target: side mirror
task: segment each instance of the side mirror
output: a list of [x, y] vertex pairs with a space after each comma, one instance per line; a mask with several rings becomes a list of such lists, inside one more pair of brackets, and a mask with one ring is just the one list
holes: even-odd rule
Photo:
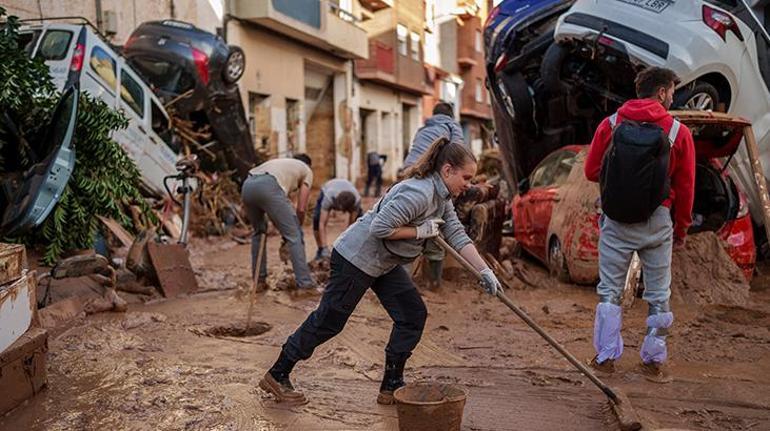
[[525, 194], [529, 191], [530, 187], [529, 178], [525, 178], [518, 182], [518, 191], [520, 195], [524, 195]]

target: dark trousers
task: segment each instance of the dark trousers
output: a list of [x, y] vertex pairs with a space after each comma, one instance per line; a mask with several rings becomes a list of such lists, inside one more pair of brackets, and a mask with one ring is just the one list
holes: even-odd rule
[[342, 331], [348, 319], [367, 290], [370, 286], [394, 322], [389, 341], [385, 350], [387, 361], [405, 360], [409, 357], [421, 338], [427, 315], [427, 309], [406, 271], [400, 266], [377, 278], [371, 277], [353, 265], [334, 250], [331, 257], [331, 275], [323, 295], [317, 309], [310, 314], [305, 321], [287, 340], [282, 349], [289, 359], [295, 361], [307, 359], [313, 354], [314, 349]]
[[368, 165], [367, 178], [366, 186], [365, 187], [364, 196], [369, 196], [369, 192], [370, 186], [373, 182], [376, 182], [376, 187], [375, 196], [379, 197], [381, 192], [382, 178], [382, 166], [378, 164], [376, 165]]

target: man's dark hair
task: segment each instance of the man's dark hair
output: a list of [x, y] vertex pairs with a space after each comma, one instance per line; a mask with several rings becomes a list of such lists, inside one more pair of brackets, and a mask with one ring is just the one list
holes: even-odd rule
[[635, 80], [635, 87], [638, 98], [649, 98], [654, 96], [660, 88], [667, 88], [673, 84], [677, 84], [681, 81], [674, 71], [666, 68], [654, 67], [650, 67], [638, 73]]
[[352, 212], [356, 210], [356, 197], [352, 192], [348, 191], [340, 192], [334, 200], [334, 207], [341, 211], [348, 212]]
[[438, 102], [434, 107], [432, 113], [434, 115], [442, 114], [447, 116], [454, 117], [454, 110], [452, 104], [445, 102]]
[[310, 167], [312, 167], [312, 161], [310, 157], [307, 154], [303, 153], [298, 153], [293, 156], [293, 158], [301, 161], [308, 165]]

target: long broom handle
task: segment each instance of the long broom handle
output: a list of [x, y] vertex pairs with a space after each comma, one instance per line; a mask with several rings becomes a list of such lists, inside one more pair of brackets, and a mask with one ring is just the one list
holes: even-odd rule
[[[543, 338], [601, 390], [614, 402], [619, 403], [618, 396], [589, 369], [576, 358], [544, 330], [522, 310], [516, 305], [500, 290], [497, 290], [497, 297], [531, 328]], [[475, 268], [440, 236], [438, 236], [433, 239], [460, 263], [464, 267], [473, 274], [480, 280], [482, 280], [482, 276], [479, 271]]]

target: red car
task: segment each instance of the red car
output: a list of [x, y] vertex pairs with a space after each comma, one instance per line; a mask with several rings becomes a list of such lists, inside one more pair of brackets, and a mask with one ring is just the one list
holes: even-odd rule
[[[538, 164], [529, 177], [521, 181], [518, 194], [514, 198], [512, 204], [514, 235], [523, 250], [540, 260], [561, 280], [589, 284], [598, 281], [598, 221], [600, 212], [598, 184], [590, 182], [584, 177], [584, 163], [588, 148], [585, 144], [561, 147], [550, 154]], [[750, 125], [744, 120], [722, 114], [690, 111], [672, 113], [693, 132], [696, 150], [696, 173], [693, 221], [689, 234], [712, 230], [725, 241], [727, 252], [750, 280], [753, 274], [756, 257], [753, 229], [746, 198], [730, 177], [726, 168], [743, 139], [744, 127]]]

